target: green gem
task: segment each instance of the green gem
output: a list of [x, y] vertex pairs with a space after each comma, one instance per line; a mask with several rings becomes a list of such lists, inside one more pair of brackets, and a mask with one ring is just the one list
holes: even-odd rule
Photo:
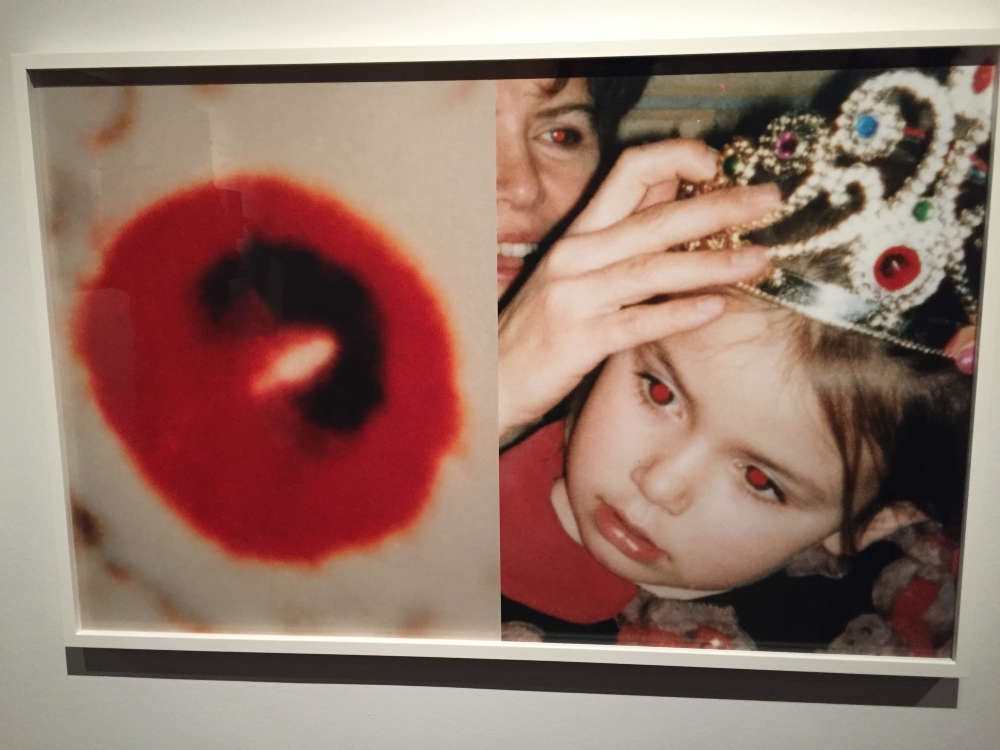
[[919, 222], [924, 222], [932, 218], [934, 214], [934, 206], [929, 200], [921, 200], [915, 205], [912, 213], [915, 219]]
[[739, 156], [735, 155], [730, 155], [723, 160], [722, 165], [723, 173], [730, 178], [735, 177], [742, 169], [742, 162]]

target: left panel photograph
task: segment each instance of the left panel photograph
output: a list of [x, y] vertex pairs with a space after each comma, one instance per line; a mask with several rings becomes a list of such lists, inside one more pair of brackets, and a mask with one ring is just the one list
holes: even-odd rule
[[52, 337], [56, 369], [79, 628], [97, 630], [498, 639], [500, 626], [496, 379], [496, 306], [492, 293], [496, 236], [493, 81], [399, 82], [35, 87], [32, 111]]

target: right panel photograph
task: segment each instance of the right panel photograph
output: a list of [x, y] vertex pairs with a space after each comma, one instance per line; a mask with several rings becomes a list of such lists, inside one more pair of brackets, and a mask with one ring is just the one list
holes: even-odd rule
[[953, 652], [968, 465], [995, 83], [995, 58], [953, 67], [665, 74], [655, 64], [626, 77], [556, 69], [552, 78], [503, 79], [496, 83], [501, 585], [504, 640], [949, 658]]

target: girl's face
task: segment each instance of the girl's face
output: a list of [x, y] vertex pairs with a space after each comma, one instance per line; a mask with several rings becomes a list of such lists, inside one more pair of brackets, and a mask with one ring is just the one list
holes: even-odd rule
[[592, 123], [593, 104], [585, 78], [570, 78], [559, 91], [553, 92], [553, 79], [499, 80], [496, 85], [497, 223], [497, 269], [498, 293], [502, 294], [523, 266], [523, 258], [576, 203], [596, 168], [599, 157], [598, 141]]
[[[613, 356], [606, 363], [578, 419], [567, 447], [566, 490], [583, 545], [608, 569], [635, 582], [705, 591], [728, 589], [759, 579], [782, 565], [791, 555], [837, 535], [841, 520], [842, 460], [804, 369], [795, 360], [781, 322], [786, 312], [762, 309], [745, 300], [730, 297], [727, 312], [708, 326]], [[870, 455], [861, 461], [858, 498], [873, 497], [877, 480]]]

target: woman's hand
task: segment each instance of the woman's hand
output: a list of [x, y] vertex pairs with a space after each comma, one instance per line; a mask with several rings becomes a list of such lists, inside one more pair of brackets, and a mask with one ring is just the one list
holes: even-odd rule
[[[768, 263], [763, 248], [747, 248], [732, 252], [666, 253], [667, 248], [762, 218], [775, 210], [781, 200], [776, 186], [768, 185], [720, 190], [680, 202], [674, 200], [680, 179], [697, 182], [715, 177], [718, 154], [700, 141], [672, 140], [626, 150], [596, 195], [559, 241], [555, 243], [499, 318], [499, 410], [501, 439], [516, 429], [532, 424], [567, 395], [583, 377], [610, 354], [708, 323], [724, 311], [724, 299], [717, 294], [696, 294], [698, 290], [753, 279], [764, 271]], [[638, 304], [660, 294], [674, 296], [657, 304]]]

